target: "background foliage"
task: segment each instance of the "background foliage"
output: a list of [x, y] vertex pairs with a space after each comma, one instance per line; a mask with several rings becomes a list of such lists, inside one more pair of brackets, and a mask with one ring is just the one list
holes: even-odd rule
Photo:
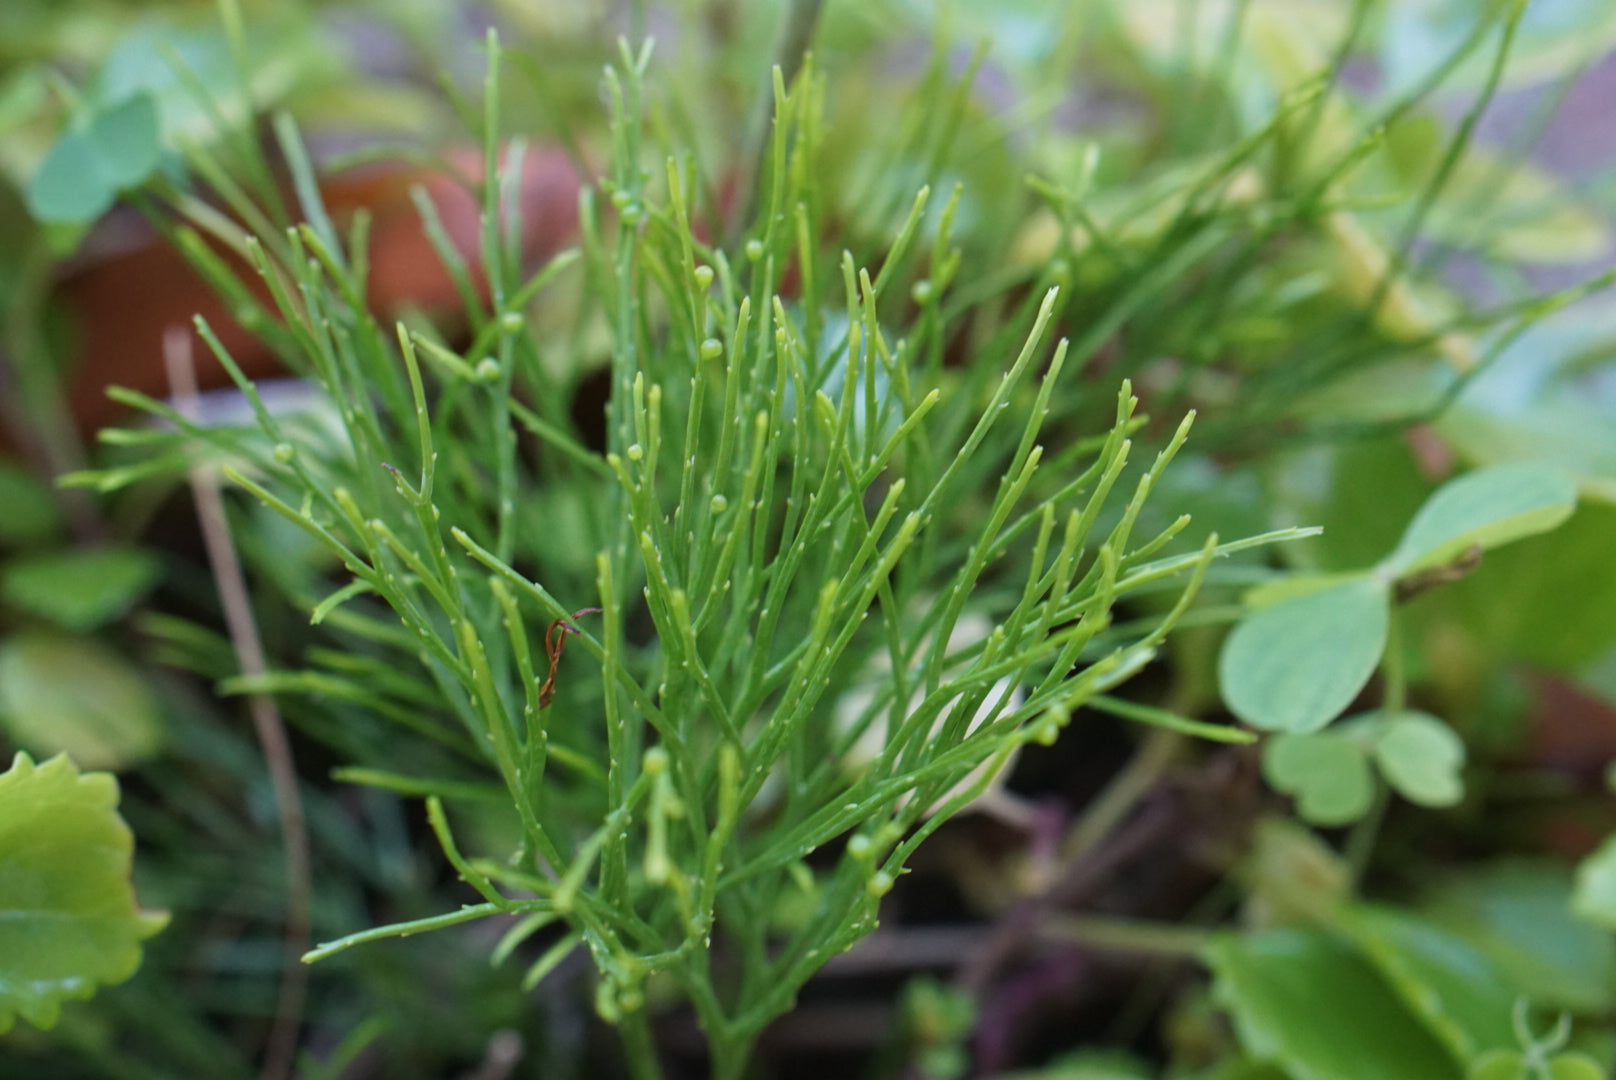
[[[56, 991], [8, 1007], [24, 1016], [0, 1050], [12, 1069], [56, 1076], [252, 1073], [284, 998], [287, 889], [272, 779], [229, 694], [275, 690], [290, 722], [310, 844], [315, 938], [456, 913], [520, 845], [521, 825], [452, 718], [495, 731], [453, 667], [491, 649], [490, 677], [538, 692], [547, 631], [571, 642], [557, 667], [550, 759], [575, 777], [552, 797], [562, 843], [612, 850], [611, 807], [660, 805], [675, 867], [706, 859], [686, 812], [722, 812], [723, 753], [689, 751], [705, 771], [675, 796], [632, 732], [597, 760], [616, 670], [689, 715], [747, 698], [746, 680], [707, 687], [695, 660], [735, 666], [742, 635], [677, 608], [701, 594], [657, 557], [744, 592], [771, 560], [680, 539], [748, 509], [747, 483], [794, 491], [852, 456], [831, 537], [801, 556], [813, 580], [834, 582], [846, 553], [894, 536], [928, 489], [935, 510], [913, 559], [828, 662], [829, 697], [806, 701], [782, 791], [752, 790], [749, 858], [779, 871], [775, 885], [733, 894], [736, 955], [870, 928], [872, 944], [834, 960], [759, 1045], [758, 1075], [818, 1075], [851, 1057], [872, 1076], [1573, 1077], [1611, 1071], [1615, 897], [1606, 775], [1616, 662], [1610, 317], [1608, 178], [1555, 160], [1555, 116], [1604, 70], [1616, 23], [1600, 3], [1129, 3], [1053, 17], [1040, 5], [825, 4], [804, 76], [770, 83], [811, 3], [577, 10], [493, 4], [506, 62], [486, 93], [481, 39], [452, 5], [10, 4], [0, 18], [0, 255], [8, 457], [0, 466], [0, 722], [22, 756], [0, 785], [56, 784], [92, 827], [127, 844], [103, 769], [120, 773], [141, 904], [171, 913], [132, 980], [55, 1013]], [[625, 1059], [596, 1017], [651, 1016], [628, 1061], [699, 1076], [704, 1056], [669, 982], [624, 980], [607, 948], [599, 994], [561, 925], [475, 923], [347, 951], [313, 967], [298, 1045], [308, 1075], [600, 1075]], [[909, 656], [962, 683], [943, 747], [992, 695], [1009, 716], [1047, 716], [1035, 679], [987, 661], [1062, 547], [1072, 497], [1084, 535], [1145, 538], [1116, 568], [1195, 566], [1203, 543], [1321, 524], [1322, 534], [1217, 559], [1153, 663], [1143, 659], [1177, 593], [1134, 592], [1065, 665], [1134, 654], [1135, 679], [1072, 706], [1061, 735], [1033, 724], [884, 801], [894, 843], [974, 765], [1025, 744], [966, 818], [938, 829], [900, 874], [844, 835], [870, 804], [814, 833], [815, 856], [770, 860], [828, 791], [868, 791], [894, 762], [853, 755], [860, 715], [907, 716]], [[296, 387], [250, 424], [207, 406], [204, 454], [160, 426], [84, 441], [102, 383], [167, 394], [138, 358], [160, 356], [92, 288], [139, 224], [120, 194], [195, 265], [224, 303], [187, 284], [174, 319], [204, 308], [233, 356], [256, 375], [283, 364], [337, 392], [338, 409]], [[232, 465], [286, 512], [234, 497], [227, 506], [272, 670], [242, 679], [178, 472], [197, 462]], [[17, 870], [8, 911], [70, 901], [71, 815], [34, 825], [11, 813], [0, 844], [48, 853]], [[342, 485], [356, 501], [324, 511], [376, 591], [448, 643], [435, 664], [358, 588], [306, 618], [356, 567], [297, 521]], [[589, 884], [655, 923], [676, 910], [649, 831]], [[117, 983], [155, 922], [125, 898], [79, 975]], [[897, 494], [857, 466], [892, 440], [914, 486]], [[769, 406], [799, 441], [748, 454], [756, 405]], [[810, 591], [773, 644], [824, 643]], [[434, 556], [423, 490], [468, 539]], [[292, 302], [256, 293], [244, 228]], [[756, 987], [727, 968], [721, 932], [713, 985], [745, 1000]], [[1078, 581], [1105, 582], [1105, 556], [1073, 540]], [[666, 373], [659, 416], [630, 354]], [[1001, 403], [1017, 418], [988, 440], [966, 442]], [[658, 41], [649, 65], [618, 52], [617, 35]], [[1075, 483], [1093, 453], [1114, 499]], [[439, 845], [450, 828], [474, 861], [451, 867]], [[115, 370], [97, 360], [97, 333], [119, 342]], [[752, 380], [703, 382], [749, 360]], [[863, 999], [877, 1031], [836, 1006]], [[392, 267], [432, 267], [406, 290]], [[1206, 742], [1252, 729], [1256, 745]]]

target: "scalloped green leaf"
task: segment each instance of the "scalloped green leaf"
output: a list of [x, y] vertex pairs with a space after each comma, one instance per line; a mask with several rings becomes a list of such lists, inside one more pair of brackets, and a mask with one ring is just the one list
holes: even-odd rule
[[148, 551], [129, 545], [56, 551], [9, 563], [0, 574], [0, 597], [17, 608], [25, 609], [69, 630], [88, 632], [123, 614], [150, 590], [159, 577], [159, 564]]
[[1299, 815], [1311, 823], [1326, 826], [1343, 825], [1361, 818], [1372, 805], [1374, 790], [1373, 778], [1363, 750], [1353, 738], [1333, 731], [1302, 734], [1286, 733], [1269, 740], [1263, 748], [1263, 773], [1276, 790], [1295, 796]]
[[134, 973], [141, 961], [141, 942], [162, 928], [168, 917], [139, 911], [130, 877], [134, 839], [117, 812], [118, 788], [115, 778], [105, 773], [83, 773], [63, 754], [36, 766], [26, 753], [18, 753], [10, 769], [0, 776], [0, 1032], [8, 1031], [19, 1016], [42, 1030], [56, 1024], [63, 1002], [91, 997], [98, 987], [122, 982]]
[[1462, 769], [1466, 755], [1464, 743], [1450, 727], [1435, 716], [1416, 710], [1381, 714], [1373, 752], [1380, 771], [1392, 788], [1411, 802], [1428, 807], [1445, 807], [1457, 804], [1463, 797]]
[[1576, 506], [1576, 489], [1569, 477], [1559, 470], [1528, 463], [1511, 463], [1474, 471], [1447, 483], [1427, 500], [1405, 531], [1395, 551], [1385, 560], [1384, 570], [1395, 578], [1450, 563], [1474, 546], [1484, 550], [1555, 528], [1569, 516]]
[[1245, 934], [1219, 934], [1201, 954], [1214, 974], [1213, 995], [1230, 1013], [1241, 1044], [1253, 1056], [1272, 1062], [1294, 1080], [1458, 1080], [1461, 1071], [1440, 1043], [1391, 990], [1376, 970], [1352, 949], [1321, 930], [1286, 927]]
[[1385, 648], [1389, 620], [1387, 584], [1365, 575], [1303, 596], [1291, 598], [1247, 615], [1225, 641], [1219, 660], [1219, 680], [1224, 701], [1240, 719], [1265, 730], [1302, 733], [1319, 730], [1347, 708], [1372, 675]]
[[96, 640], [50, 632], [27, 632], [0, 641], [0, 725], [17, 744], [43, 755], [66, 751], [85, 768], [122, 768], [149, 756], [163, 743], [163, 729], [156, 701], [145, 679], [128, 661]]

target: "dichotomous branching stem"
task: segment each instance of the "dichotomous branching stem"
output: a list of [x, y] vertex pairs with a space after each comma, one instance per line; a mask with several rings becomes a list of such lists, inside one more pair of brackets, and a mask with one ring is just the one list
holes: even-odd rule
[[[277, 126], [306, 224], [247, 246], [272, 298], [274, 332], [328, 399], [321, 417], [274, 414], [204, 325], [201, 331], [254, 409], [251, 429], [206, 428], [157, 401], [126, 395], [228, 458], [230, 477], [334, 559], [323, 596], [302, 599], [350, 659], [309, 672], [270, 672], [239, 685], [342, 696], [387, 730], [342, 777], [427, 800], [443, 855], [481, 902], [429, 919], [360, 931], [308, 953], [311, 961], [361, 943], [501, 914], [521, 916], [496, 953], [511, 957], [539, 930], [560, 924], [563, 936], [530, 961], [529, 985], [581, 944], [598, 968], [597, 1012], [620, 1026], [637, 1076], [657, 1075], [645, 1003], [652, 982], [686, 997], [711, 1042], [715, 1077], [740, 1077], [756, 1037], [824, 963], [875, 927], [879, 906], [920, 842], [990, 787], [1024, 744], [1053, 742], [1085, 702], [1177, 730], [1233, 738], [1228, 731], [1102, 697], [1150, 661], [1221, 555], [1302, 531], [1172, 550], [1188, 519], [1146, 533], [1143, 508], [1190, 431], [1186, 416], [1146, 465], [1134, 464], [1138, 401], [1123, 381], [1105, 430], [1078, 425], [1095, 392], [1077, 370], [1099, 345], [1055, 340], [1068, 295], [1055, 286], [945, 316], [962, 260], [951, 236], [959, 190], [937, 212], [923, 187], [871, 259], [826, 244], [823, 77], [809, 62], [790, 85], [776, 73], [774, 122], [744, 243], [732, 252], [703, 240], [715, 208], [696, 204], [684, 166], [647, 135], [649, 49], [628, 50], [607, 76], [614, 162], [584, 199], [580, 249], [529, 274], [515, 246], [520, 149], [500, 142], [499, 49], [490, 39], [481, 264], [474, 276], [423, 205], [446, 266], [466, 290], [471, 347], [457, 350], [424, 325], [385, 329], [365, 305], [365, 231], [337, 232], [291, 124]], [[566, 405], [582, 373], [605, 365], [611, 381], [604, 450], [593, 450]], [[454, 827], [495, 814], [520, 837], [515, 851], [462, 852]], [[966, 317], [984, 319], [963, 367], [943, 363], [943, 342]], [[576, 309], [550, 288], [568, 273], [585, 276]], [[588, 321], [591, 333], [540, 333], [537, 319]], [[1144, 603], [1124, 625], [1116, 607], [1167, 588], [1175, 600]], [[1138, 297], [1124, 292], [1097, 325], [1114, 327]]]

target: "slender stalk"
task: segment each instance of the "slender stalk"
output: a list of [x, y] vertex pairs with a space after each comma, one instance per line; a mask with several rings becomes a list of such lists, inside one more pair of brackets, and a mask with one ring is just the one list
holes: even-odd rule
[[646, 1011], [641, 1008], [625, 1013], [618, 1025], [631, 1074], [637, 1080], [662, 1080], [664, 1073], [656, 1050], [654, 1038]]
[[1188, 959], [1196, 956], [1211, 934], [1200, 929], [1136, 919], [1095, 916], [1064, 915], [1047, 917], [1040, 928], [1040, 937], [1047, 940], [1067, 942], [1099, 950]]
[[[271, 778], [283, 840], [287, 885], [287, 907], [284, 942], [284, 967], [275, 1021], [267, 1042], [261, 1075], [267, 1080], [292, 1076], [307, 989], [307, 969], [301, 959], [310, 945], [312, 892], [309, 846], [290, 739], [271, 695], [260, 693], [248, 694], [249, 713]], [[240, 561], [231, 537], [223, 501], [214, 474], [203, 466], [192, 467], [189, 476], [203, 538], [241, 675], [260, 679], [268, 670]], [[170, 388], [180, 413], [193, 419], [200, 413], [190, 330], [177, 326], [164, 334], [163, 351]]]

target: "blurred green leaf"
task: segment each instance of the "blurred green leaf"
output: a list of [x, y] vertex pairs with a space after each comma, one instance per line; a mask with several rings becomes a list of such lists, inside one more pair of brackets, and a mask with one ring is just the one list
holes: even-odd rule
[[1445, 440], [1468, 459], [1485, 464], [1518, 461], [1538, 462], [1568, 471], [1584, 495], [1616, 503], [1616, 369], [1610, 359], [1616, 346], [1616, 308], [1599, 298], [1591, 298], [1533, 323], [1509, 342], [1496, 358], [1468, 380], [1458, 398], [1434, 425]]
[[1263, 748], [1263, 773], [1275, 790], [1296, 796], [1298, 812], [1305, 820], [1319, 825], [1334, 826], [1355, 821], [1366, 813], [1372, 803], [1374, 790], [1373, 778], [1363, 751], [1353, 738], [1333, 730], [1303, 734], [1285, 733], [1270, 739]]
[[0, 134], [7, 134], [33, 118], [49, 101], [49, 88], [43, 68], [37, 65], [30, 65], [16, 69], [0, 80]]
[[1450, 727], [1435, 716], [1416, 710], [1405, 710], [1400, 712], [1378, 714], [1378, 729], [1373, 749], [1380, 771], [1392, 788], [1411, 802], [1428, 807], [1454, 806], [1463, 796], [1461, 769], [1465, 760], [1465, 744]]
[[11, 545], [31, 544], [48, 538], [60, 529], [62, 521], [58, 507], [44, 483], [25, 470], [5, 460], [0, 460], [0, 508], [0, 543]]
[[1276, 514], [1274, 524], [1306, 524], [1322, 526], [1322, 534], [1284, 546], [1280, 554], [1300, 569], [1328, 572], [1356, 572], [1377, 562], [1398, 543], [1404, 529], [1435, 488], [1423, 477], [1407, 443], [1400, 436], [1352, 442], [1337, 446], [1320, 445], [1274, 458], [1266, 465], [1270, 499]]
[[161, 140], [156, 103], [149, 94], [142, 92], [92, 111], [84, 125], [67, 129], [54, 144], [27, 185], [26, 194], [29, 210], [44, 223], [79, 224], [97, 217], [111, 206], [119, 190], [140, 184], [158, 165], [161, 155]]
[[[1557, 78], [1593, 60], [1616, 44], [1616, 11], [1604, 0], [1532, 0], [1525, 8], [1504, 73], [1505, 86], [1522, 86]], [[1389, 94], [1409, 89], [1459, 48], [1484, 19], [1495, 19], [1511, 6], [1508, 0], [1403, 0], [1386, 6], [1378, 57]], [[1478, 86], [1487, 78], [1491, 49], [1485, 48], [1471, 54], [1453, 77], [1454, 86]]]
[[1309, 732], [1322, 728], [1349, 706], [1373, 673], [1384, 650], [1388, 631], [1388, 597], [1386, 584], [1366, 576], [1259, 610], [1244, 618], [1226, 640], [1218, 663], [1222, 697], [1236, 715], [1254, 726], [1272, 731]]
[[1558, 863], [1510, 863], [1486, 867], [1448, 879], [1424, 905], [1427, 915], [1438, 924], [1464, 937], [1491, 956], [1521, 993], [1545, 1007], [1590, 1013], [1607, 1011], [1616, 1005], [1616, 939], [1574, 916], [1570, 906], [1573, 882], [1570, 871]]
[[1387, 572], [1399, 577], [1452, 562], [1473, 546], [1485, 550], [1552, 529], [1569, 517], [1576, 505], [1576, 490], [1561, 471], [1528, 463], [1495, 466], [1466, 474], [1448, 483], [1432, 495], [1410, 523], [1398, 545], [1385, 562]]
[[1533, 1080], [1521, 1052], [1510, 1050], [1498, 1050], [1486, 1053], [1472, 1063], [1466, 1075], [1466, 1080]]
[[94, 148], [101, 179], [114, 190], [133, 186], [144, 180], [158, 165], [161, 157], [161, 144], [156, 103], [149, 94], [140, 93], [96, 112], [86, 133]]
[[1356, 942], [1363, 956], [1371, 962], [1412, 1014], [1422, 1019], [1430, 1031], [1462, 1061], [1485, 1051], [1515, 1045], [1512, 1012], [1519, 993], [1499, 966], [1477, 947], [1413, 914], [1390, 907], [1359, 905], [1343, 910], [1337, 925]]
[[1555, 1056], [1549, 1063], [1549, 1075], [1552, 1080], [1608, 1080], [1606, 1073], [1592, 1057], [1575, 1052], [1570, 1052]]
[[0, 594], [8, 603], [45, 618], [66, 629], [80, 632], [92, 630], [127, 612], [158, 581], [159, 563], [148, 551], [130, 546], [70, 549], [13, 561], [0, 570]]
[[43, 1029], [55, 1025], [64, 1001], [91, 997], [99, 986], [120, 982], [134, 973], [141, 960], [140, 942], [163, 928], [167, 916], [139, 912], [130, 878], [133, 838], [117, 812], [117, 781], [107, 774], [83, 774], [63, 755], [37, 766], [22, 752], [0, 779], [0, 947], [0, 1032], [9, 1030], [18, 1016]]
[[1596, 1061], [1581, 1053], [1569, 1052], [1556, 1055], [1546, 1062], [1546, 1073], [1529, 1064], [1525, 1056], [1518, 1051], [1501, 1050], [1484, 1054], [1472, 1064], [1465, 1080], [1605, 1080], [1606, 1074]]
[[42, 222], [67, 224], [83, 222], [98, 217], [112, 205], [116, 192], [101, 176], [96, 148], [87, 131], [71, 129], [63, 133], [47, 154], [27, 185], [25, 193], [29, 211]]
[[1002, 1075], [1001, 1080], [1149, 1080], [1152, 1072], [1132, 1055], [1119, 1051], [1080, 1051], [1064, 1055], [1044, 1067]]
[[125, 767], [153, 754], [162, 743], [163, 731], [155, 697], [138, 670], [120, 655], [91, 638], [30, 631], [0, 641], [0, 724], [17, 744], [45, 755], [66, 751], [87, 768], [114, 769]]
[[1455, 623], [1479, 644], [1490, 666], [1514, 659], [1580, 677], [1616, 644], [1616, 574], [1611, 573], [1611, 552], [1616, 551], [1616, 506], [1585, 500], [1564, 524], [1549, 534], [1532, 537], [1487, 556], [1486, 571], [1433, 593], [1429, 610], [1419, 613], [1422, 621]]
[[1571, 904], [1573, 912], [1580, 918], [1608, 930], [1616, 930], [1616, 835], [1607, 838], [1598, 850], [1583, 861], [1577, 869]]
[[1374, 967], [1322, 929], [1278, 928], [1245, 934], [1219, 934], [1202, 954], [1214, 974], [1213, 994], [1229, 1010], [1242, 1045], [1254, 1056], [1273, 1062], [1295, 1080], [1455, 1080], [1461, 1072], [1439, 1042], [1390, 989]]

